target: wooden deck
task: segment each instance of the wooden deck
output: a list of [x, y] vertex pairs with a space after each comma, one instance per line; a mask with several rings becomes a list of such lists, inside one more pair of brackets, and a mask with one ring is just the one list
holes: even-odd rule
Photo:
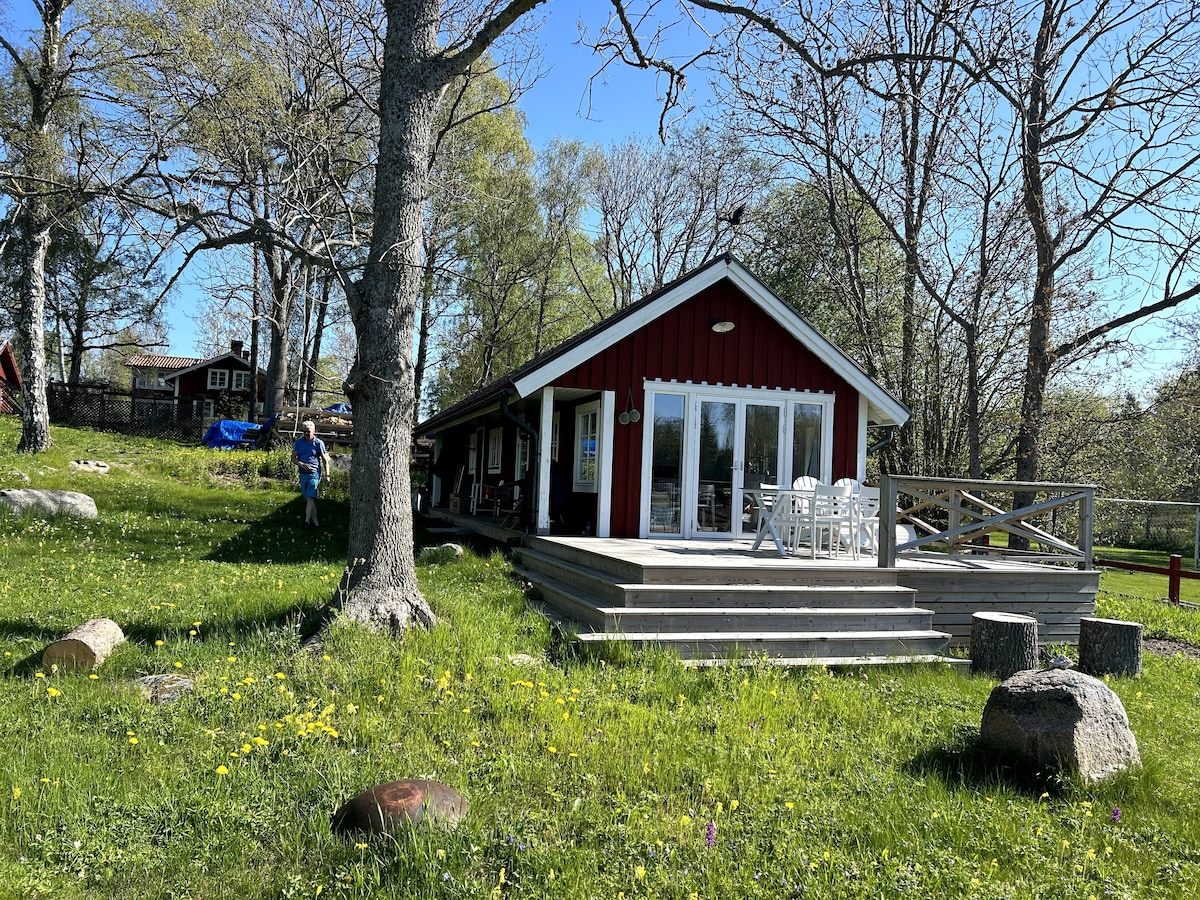
[[538, 589], [552, 612], [573, 624], [582, 642], [609, 640], [668, 645], [693, 662], [715, 662], [746, 655], [784, 664], [853, 664], [944, 659], [950, 648], [966, 645], [972, 612], [999, 609], [1038, 617], [1042, 643], [1077, 642], [1079, 617], [1093, 614], [1098, 573], [1069, 568], [921, 552], [901, 557], [893, 568], [879, 568], [876, 558], [780, 557], [771, 549], [750, 550], [750, 541], [666, 541], [580, 537], [528, 537], [515, 562], [518, 568]]

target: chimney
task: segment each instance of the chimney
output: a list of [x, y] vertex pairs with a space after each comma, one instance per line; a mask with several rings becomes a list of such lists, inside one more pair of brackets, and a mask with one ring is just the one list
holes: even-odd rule
[[231, 353], [239, 357], [243, 357], [243, 352], [244, 342], [240, 340], [233, 340], [231, 343]]

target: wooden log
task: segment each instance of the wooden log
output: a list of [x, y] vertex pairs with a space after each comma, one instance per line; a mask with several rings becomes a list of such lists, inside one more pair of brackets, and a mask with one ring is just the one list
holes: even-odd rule
[[44, 652], [42, 660], [44, 669], [49, 670], [56, 666], [59, 672], [89, 671], [99, 666], [125, 638], [121, 628], [112, 620], [105, 618], [91, 619], [74, 629], [61, 639], [50, 644]]
[[972, 617], [970, 652], [972, 673], [986, 673], [1003, 680], [1017, 672], [1038, 668], [1038, 619], [1029, 616], [1000, 612], [985, 611], [975, 613]]
[[1142, 672], [1142, 639], [1143, 625], [1139, 623], [1082, 616], [1080, 620], [1079, 650], [1081, 671], [1097, 677], [1107, 674], [1134, 676]]

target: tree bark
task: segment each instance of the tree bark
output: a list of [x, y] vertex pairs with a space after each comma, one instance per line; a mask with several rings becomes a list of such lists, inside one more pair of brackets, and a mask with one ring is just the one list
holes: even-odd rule
[[116, 622], [106, 618], [99, 618], [87, 621], [47, 647], [42, 658], [43, 668], [49, 670], [56, 667], [59, 672], [91, 671], [99, 666], [126, 637]]
[[[45, 263], [51, 240], [50, 225], [37, 222], [38, 216], [28, 213], [18, 217], [18, 229], [22, 234], [22, 253], [20, 283], [15, 336], [21, 349], [23, 392], [21, 436], [17, 448], [18, 452], [38, 453], [48, 450], [52, 444], [50, 433], [45, 356], [44, 321], [46, 298]], [[45, 209], [45, 204], [39, 199], [32, 199], [29, 206]]]
[[351, 464], [351, 495], [359, 500], [351, 508], [348, 561], [340, 598], [344, 617], [375, 629], [402, 632], [413, 622], [430, 627], [437, 620], [421, 593], [415, 572], [409, 463], [415, 404], [414, 368], [411, 360], [416, 302], [420, 295], [421, 253], [430, 146], [437, 107], [447, 78], [437, 60], [437, 0], [392, 0], [386, 4], [388, 20], [380, 94], [381, 129], [375, 193], [372, 247], [362, 280], [351, 287], [348, 298], [358, 341], [358, 354], [348, 378], [347, 394], [353, 405], [358, 444]]
[[988, 674], [1003, 680], [1017, 672], [1038, 668], [1038, 655], [1037, 621], [1034, 617], [998, 612], [977, 612], [972, 617], [972, 628], [970, 646], [971, 672]]
[[1135, 676], [1142, 672], [1142, 640], [1143, 624], [1090, 617], [1083, 617], [1080, 621], [1079, 648], [1081, 672], [1098, 677], [1107, 674]]

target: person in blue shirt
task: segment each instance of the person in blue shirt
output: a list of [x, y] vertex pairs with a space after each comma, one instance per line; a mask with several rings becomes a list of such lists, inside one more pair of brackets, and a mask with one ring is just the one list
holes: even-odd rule
[[323, 477], [325, 481], [329, 480], [330, 460], [324, 443], [315, 436], [316, 427], [314, 421], [304, 421], [301, 426], [303, 435], [295, 441], [292, 449], [291, 460], [298, 468], [301, 491], [306, 500], [305, 517], [301, 527], [306, 529], [319, 527], [316, 504], [319, 484]]

